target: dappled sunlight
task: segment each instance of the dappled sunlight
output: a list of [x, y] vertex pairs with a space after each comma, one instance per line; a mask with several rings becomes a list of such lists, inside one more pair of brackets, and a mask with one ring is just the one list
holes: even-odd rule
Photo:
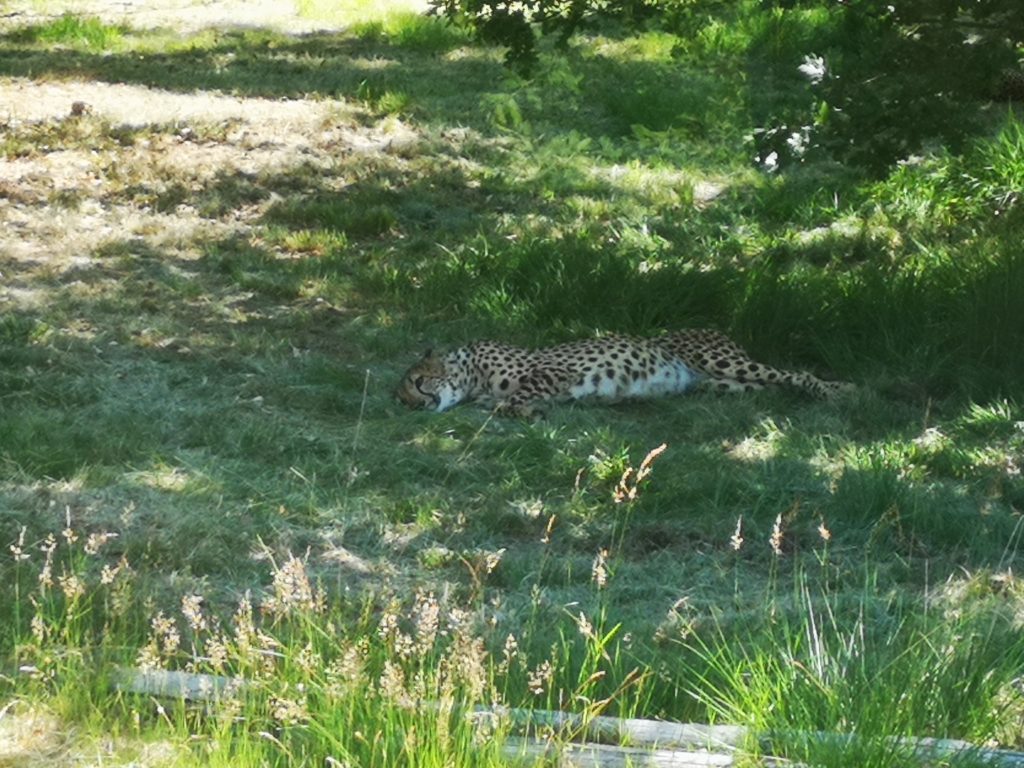
[[[0, 25], [0, 207], [0, 491], [0, 643], [13, 668], [34, 665], [46, 674], [0, 677], [0, 693], [57, 704], [35, 751], [57, 762], [80, 751], [50, 732], [68, 727], [121, 733], [85, 761], [249, 766], [283, 761], [388, 765], [414, 754], [424, 765], [487, 765], [470, 733], [432, 753], [435, 731], [465, 725], [453, 707], [476, 702], [703, 721], [730, 716], [728, 695], [772, 683], [822, 682], [803, 699], [772, 688], [753, 709], [798, 705], [835, 690], [833, 718], [807, 727], [860, 726], [834, 661], [853, 660], [868, 676], [900, 666], [859, 652], [866, 638], [928, 666], [931, 638], [994, 623], [1020, 631], [1019, 543], [1024, 496], [1019, 297], [1024, 289], [1013, 165], [1021, 135], [1013, 120], [967, 153], [900, 167], [880, 182], [853, 165], [809, 161], [770, 175], [752, 166], [751, 132], [766, 111], [799, 107], [798, 38], [820, 22], [804, 14], [796, 31], [755, 3], [735, 5], [688, 34], [596, 24], [562, 51], [545, 48], [531, 79], [502, 68], [502, 52], [399, 1], [253, 4], [253, 27], [211, 21], [242, 9], [235, 2], [103, 3], [87, 19], [59, 14], [75, 2], [12, 0]], [[850, 396], [822, 401], [786, 389], [553, 405], [535, 423], [467, 404], [443, 413], [407, 410], [393, 395], [403, 373], [422, 353], [489, 339], [532, 348], [616, 333], [646, 336], [690, 328], [721, 329], [761, 363], [857, 384]], [[167, 672], [245, 677], [257, 683], [251, 697], [195, 707], [108, 689], [111, 669], [139, 663]], [[912, 701], [951, 710], [895, 710], [899, 726], [989, 739], [973, 718], [993, 702], [953, 676]], [[17, 713], [0, 702], [0, 763], [42, 765], [7, 727]], [[989, 635], [985, 652], [1024, 647], [1010, 633]], [[990, 668], [994, 680], [1019, 678], [1013, 657]], [[181, 746], [148, 753], [133, 736]], [[163, 26], [194, 9], [185, 33]], [[737, 678], [721, 666], [735, 652]]]
[[761, 437], [749, 436], [726, 449], [729, 456], [743, 462], [762, 462], [771, 460], [778, 455], [778, 437], [781, 437], [781, 433], [773, 433]]
[[654, 32], [643, 36], [630, 36], [615, 39], [601, 36], [580, 36], [587, 41], [584, 49], [591, 53], [611, 59], [618, 59], [625, 62], [642, 61], [671, 61], [673, 53], [680, 44], [678, 35], [662, 32]]
[[[627, 166], [618, 164], [602, 167], [596, 164], [590, 170], [591, 177], [606, 183], [614, 194], [624, 192], [634, 195], [646, 204], [670, 209], [696, 202], [695, 188], [696, 184], [692, 174], [665, 166], [655, 167], [635, 163]], [[705, 203], [722, 192], [709, 185], [701, 188], [706, 194], [700, 203]]]
[[[223, 0], [213, 3], [196, 0], [165, 0], [159, 3], [131, 2], [118, 2], [111, 0], [48, 0], [44, 3], [27, 0], [10, 0], [5, 6], [7, 17], [23, 24], [39, 23], [66, 14], [80, 14], [101, 19], [108, 24], [130, 23], [133, 27], [152, 30], [171, 29], [177, 34], [183, 32], [197, 32], [207, 28], [268, 28], [296, 34], [306, 33], [347, 22], [351, 14], [369, 6], [380, 7], [381, 3], [367, 3], [356, 0], [328, 4], [320, 0], [290, 0], [283, 2], [272, 0]], [[404, 9], [414, 9], [418, 0], [386, 0], [386, 5]], [[329, 4], [339, 10], [333, 19], [318, 10], [325, 10]]]
[[1022, 531], [1018, 528], [1012, 537], [1005, 542], [1004, 560], [991, 569], [972, 571], [965, 570], [951, 574], [944, 581], [926, 586], [926, 600], [929, 608], [944, 612], [950, 619], [982, 612], [991, 606], [1011, 617], [1017, 630], [1024, 630], [1024, 583], [1010, 564], [1016, 552], [1024, 543], [1021, 539]]
[[[11, 107], [4, 116], [10, 129], [27, 122], [49, 120], [69, 120], [74, 102], [81, 102], [86, 114], [116, 126], [136, 128], [174, 126], [184, 130], [191, 121], [213, 126], [226, 121], [241, 121], [236, 125], [228, 125], [222, 129], [227, 136], [235, 135], [234, 141], [248, 129], [256, 133], [253, 137], [255, 146], [267, 141], [298, 138], [301, 132], [317, 127], [330, 117], [339, 118], [358, 114], [358, 108], [344, 102], [325, 102], [298, 98], [274, 99], [235, 96], [206, 90], [187, 93], [139, 84], [85, 80], [74, 82], [40, 82], [23, 77], [10, 77], [0, 84], [0, 97]], [[69, 121], [68, 130], [73, 131], [75, 121]]]
[[179, 493], [185, 493], [199, 484], [206, 484], [205, 478], [192, 477], [183, 467], [169, 466], [157, 466], [152, 469], [143, 471], [137, 471], [130, 474], [127, 479], [160, 491]]
[[886, 224], [874, 223], [869, 220], [845, 218], [833, 222], [826, 226], [818, 226], [793, 232], [793, 249], [795, 254], [814, 260], [817, 253], [835, 253], [848, 254], [857, 260], [869, 258], [872, 253], [892, 251], [898, 249], [901, 244], [901, 236], [895, 228]]
[[444, 60], [455, 64], [463, 62], [476, 62], [481, 64], [493, 66], [500, 65], [501, 59], [500, 53], [497, 49], [482, 47], [466, 47], [457, 47], [443, 54]]
[[[84, 83], [77, 85], [33, 84], [33, 99], [12, 99], [30, 105], [30, 113], [9, 124], [6, 142], [14, 156], [0, 169], [0, 188], [18, 191], [0, 204], [0, 214], [8, 224], [0, 238], [7, 274], [0, 298], [17, 307], [39, 309], [61, 289], [74, 293], [87, 280], [108, 281], [112, 291], [126, 275], [145, 268], [147, 257], [154, 252], [171, 253], [189, 267], [175, 278], [178, 282], [194, 280], [195, 260], [201, 258], [207, 243], [247, 236], [279, 198], [273, 182], [285, 176], [306, 177], [315, 189], [339, 192], [348, 184], [346, 166], [337, 156], [355, 156], [348, 163], [357, 173], [361, 157], [377, 156], [416, 144], [417, 134], [396, 119], [363, 126], [353, 119], [354, 109], [341, 102], [269, 101], [220, 96], [168, 94], [136, 86]], [[73, 98], [89, 105], [85, 115], [68, 116]], [[0, 89], [24, 88], [25, 81], [14, 80]], [[39, 148], [40, 138], [53, 146]]]
[[377, 72], [394, 67], [396, 68], [402, 66], [400, 61], [380, 56], [368, 57], [362, 57], [356, 56], [350, 58], [347, 63], [354, 68], [371, 72]]
[[411, 440], [411, 444], [424, 451], [434, 454], [450, 454], [465, 450], [465, 442], [449, 431], [439, 433], [431, 430], [419, 434]]
[[425, 13], [429, 8], [428, 0], [354, 0], [296, 0], [296, 6], [300, 16], [317, 21], [348, 23], [380, 20], [400, 14], [414, 13], [419, 14]]

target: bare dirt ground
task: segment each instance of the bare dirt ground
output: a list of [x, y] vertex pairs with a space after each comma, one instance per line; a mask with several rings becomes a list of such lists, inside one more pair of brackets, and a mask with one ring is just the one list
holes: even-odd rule
[[16, 0], [4, 4], [0, 16], [6, 24], [26, 25], [48, 20], [67, 12], [97, 17], [108, 23], [123, 23], [138, 28], [168, 27], [187, 33], [208, 27], [230, 27], [245, 26], [274, 29], [282, 32], [302, 33], [331, 27], [330, 23], [301, 17], [297, 3], [287, 0], [121, 0], [51, 0], [44, 2], [37, 0]]
[[[197, 188], [218, 175], [282, 173], [298, 165], [315, 166], [330, 163], [337, 152], [381, 153], [397, 140], [413, 141], [412, 132], [396, 121], [385, 130], [356, 124], [352, 110], [342, 101], [273, 100], [235, 97], [212, 93], [178, 94], [132, 85], [91, 82], [39, 83], [17, 80], [0, 83], [0, 99], [8, 126], [76, 119], [102, 121], [117, 126], [174, 126], [173, 132], [162, 132], [127, 149], [110, 150], [82, 148], [53, 151], [12, 159], [0, 164], [0, 254], [11, 260], [44, 260], [51, 271], [78, 264], [110, 239], [144, 238], [151, 245], [166, 248], [211, 237], [242, 233], [272, 203], [235, 210], [231, 220], [204, 218], [188, 203], [166, 212], [118, 199], [122, 178], [106, 171], [113, 162], [130, 171], [132, 183], [146, 185], [156, 193], [173, 183]], [[203, 126], [224, 126], [223, 139], [203, 141]], [[89, 114], [80, 118], [70, 116], [74, 103], [85, 104]], [[0, 302], [13, 299], [9, 283], [0, 289]], [[54, 205], [53, 201], [69, 195], [75, 198], [74, 206]]]
[[[87, 147], [30, 153], [0, 163], [0, 307], [35, 305], [46, 298], [29, 288], [25, 279], [44, 265], [50, 276], [83, 265], [103, 243], [138, 238], [163, 249], [183, 248], [204, 238], [243, 233], [272, 201], [236, 210], [230, 220], [205, 218], [185, 203], [168, 212], [121, 200], [116, 187], [125, 174], [110, 174], [111, 163], [130, 170], [133, 184], [149, 185], [156, 192], [171, 183], [197, 188], [219, 174], [283, 172], [300, 164], [316, 167], [342, 152], [377, 153], [395, 143], [416, 141], [410, 129], [393, 120], [385, 130], [356, 120], [356, 108], [342, 100], [241, 98], [210, 91], [178, 93], [132, 84], [2, 78], [0, 82], [0, 132], [22, 132], [35, 126], [78, 120], [142, 129], [159, 125], [160, 133], [127, 149], [106, 150]], [[298, 35], [331, 26], [301, 17], [295, 3], [272, 0], [253, 2], [195, 0], [90, 2], [16, 2], [4, 4], [0, 30], [47, 21], [69, 10], [136, 28], [173, 27], [185, 34], [204, 28], [264, 27]], [[222, 126], [217, 141], [203, 141], [196, 127]], [[74, 205], [57, 205], [53, 202], [74, 198]]]

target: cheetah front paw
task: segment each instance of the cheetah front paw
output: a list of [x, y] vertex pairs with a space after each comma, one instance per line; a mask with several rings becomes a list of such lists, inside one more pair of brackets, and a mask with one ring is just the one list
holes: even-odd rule
[[536, 404], [531, 402], [522, 402], [518, 403], [507, 400], [502, 400], [494, 409], [495, 415], [514, 417], [533, 422], [541, 421], [545, 415], [543, 409]]

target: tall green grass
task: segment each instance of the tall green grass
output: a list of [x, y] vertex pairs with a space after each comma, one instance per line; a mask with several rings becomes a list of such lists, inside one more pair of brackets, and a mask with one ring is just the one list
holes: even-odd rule
[[107, 24], [95, 17], [85, 17], [69, 12], [52, 21], [18, 29], [10, 36], [14, 41], [40, 44], [48, 46], [66, 46], [81, 50], [97, 52], [107, 51], [117, 48], [121, 42], [126, 31], [124, 27]]
[[[509, 709], [567, 710], [592, 715], [637, 716], [671, 701], [663, 688], [676, 689], [688, 718], [749, 726], [752, 750], [803, 762], [871, 766], [920, 765], [908, 738], [925, 735], [984, 743], [1016, 739], [1012, 725], [1024, 710], [1018, 683], [1024, 648], [1006, 597], [1021, 598], [1017, 584], [993, 573], [935, 586], [923, 599], [880, 594], [870, 566], [856, 591], [836, 587], [831, 530], [819, 526], [814, 571], [788, 567], [783, 557], [787, 532], [779, 516], [769, 542], [743, 541], [750, 531], [737, 525], [730, 552], [718, 556], [724, 569], [746, 546], [773, 550], [757, 613], [741, 618], [724, 602], [702, 617], [682, 602], [672, 609], [657, 636], [670, 652], [651, 667], [643, 641], [609, 619], [604, 597], [624, 562], [601, 551], [591, 564], [586, 604], [551, 605], [535, 583], [530, 613], [519, 626], [507, 629], [485, 600], [484, 583], [501, 565], [502, 552], [487, 554], [474, 565], [476, 590], [463, 601], [422, 587], [411, 593], [347, 598], [312, 577], [303, 557], [270, 558], [266, 588], [238, 598], [232, 611], [192, 590], [152, 600], [128, 558], [117, 557], [117, 532], [79, 533], [69, 519], [61, 532], [34, 543], [23, 532], [10, 547], [3, 574], [13, 590], [4, 637], [19, 672], [3, 681], [8, 695], [42, 702], [61, 719], [89, 719], [105, 730], [143, 741], [168, 740], [175, 751], [174, 764], [249, 765], [316, 763], [363, 765], [506, 765], [505, 738], [516, 726]], [[175, 698], [174, 689], [156, 698], [128, 693], [136, 671], [171, 670], [219, 676], [221, 688], [199, 693], [201, 703]], [[636, 471], [627, 465], [614, 494], [627, 513], [649, 491], [651, 455]], [[736, 583], [736, 598], [749, 598], [750, 586]], [[625, 524], [615, 550], [631, 535]], [[555, 742], [574, 733], [550, 733]]]
[[[925, 607], [873, 595], [869, 580], [858, 604], [846, 605], [802, 576], [794, 582], [794, 612], [782, 611], [763, 628], [738, 636], [721, 630], [682, 641], [691, 655], [692, 695], [708, 705], [711, 714], [725, 721], [746, 723], [763, 737], [764, 752], [787, 757], [795, 761], [833, 766], [910, 766], [929, 759], [915, 753], [914, 738], [922, 734], [964, 740], [980, 745], [1018, 718], [1023, 701], [1014, 690], [1024, 651], [1012, 618], [986, 604], [983, 594], [975, 605], [952, 610], [939, 593]], [[974, 758], [967, 752], [956, 764], [972, 764]]]
[[[69, 522], [60, 534], [32, 543], [23, 532], [11, 546], [4, 576], [14, 589], [3, 643], [12, 649], [18, 675], [3, 681], [7, 694], [42, 702], [61, 719], [92, 718], [103, 728], [145, 740], [170, 739], [178, 753], [175, 765], [198, 759], [213, 766], [318, 763], [361, 765], [507, 765], [502, 739], [512, 725], [502, 707], [584, 708], [590, 715], [614, 711], [633, 715], [644, 698], [644, 677], [617, 640], [618, 627], [606, 627], [602, 616], [567, 610], [553, 620], [538, 603], [536, 621], [502, 637], [488, 629], [488, 610], [483, 603], [463, 604], [421, 588], [410, 596], [340, 599], [311, 578], [303, 559], [290, 555], [279, 563], [270, 558], [270, 583], [258, 596], [242, 595], [233, 611], [221, 612], [196, 592], [165, 597], [159, 607], [143, 592], [129, 560], [104, 557], [117, 546], [117, 533], [107, 532], [81, 537]], [[198, 705], [168, 693], [161, 699], [124, 693], [135, 671], [172, 670], [218, 675], [225, 686], [217, 696], [211, 687]], [[500, 565], [500, 553], [480, 565], [481, 578]], [[474, 717], [477, 709], [495, 710], [490, 717]]]

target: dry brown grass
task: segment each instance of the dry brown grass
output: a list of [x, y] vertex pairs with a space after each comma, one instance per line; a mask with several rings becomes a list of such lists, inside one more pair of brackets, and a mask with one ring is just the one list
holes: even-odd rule
[[[175, 188], [194, 194], [221, 178], [285, 175], [298, 169], [307, 174], [335, 163], [340, 155], [385, 156], [396, 143], [414, 144], [417, 134], [398, 120], [368, 125], [360, 110], [341, 100], [276, 100], [232, 97], [210, 92], [173, 93], [141, 86], [95, 82], [43, 83], [15, 79], [0, 83], [0, 103], [17, 105], [7, 115], [8, 140], [18, 151], [0, 166], [0, 186], [17, 192], [0, 202], [0, 246], [16, 276], [0, 289], [0, 304], [31, 305], [47, 300], [28, 286], [44, 269], [50, 278], [69, 270], [91, 268], [104, 244], [136, 239], [152, 248], [168, 249], [187, 259], [196, 257], [196, 244], [236, 236], [245, 238], [276, 197], [234, 207], [226, 216], [211, 216], [184, 200], [173, 207], [158, 204], [162, 195]], [[111, 130], [131, 130], [130, 146], [122, 146], [108, 138]], [[37, 136], [44, 130], [59, 147], [39, 145]], [[87, 115], [70, 116], [75, 101], [88, 105]]]

